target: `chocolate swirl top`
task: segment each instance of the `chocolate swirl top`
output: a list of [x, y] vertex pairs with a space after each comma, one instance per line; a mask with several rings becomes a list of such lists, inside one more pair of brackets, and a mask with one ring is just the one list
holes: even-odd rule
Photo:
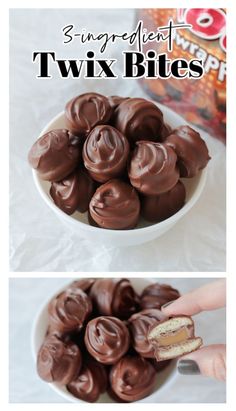
[[130, 229], [135, 227], [138, 221], [140, 209], [140, 201], [135, 189], [128, 184], [117, 179], [109, 181], [98, 188], [91, 200], [89, 208], [92, 219], [102, 228], [113, 229]]
[[89, 135], [86, 140], [83, 147], [83, 156], [84, 164], [93, 179], [102, 183], [107, 181], [113, 178], [121, 176], [124, 172], [126, 167], [129, 150], [129, 144], [126, 138], [116, 129], [108, 125], [102, 125], [94, 128]]
[[56, 129], [48, 132], [38, 139], [33, 145], [28, 154], [28, 159], [31, 166], [33, 168], [37, 171], [41, 179], [49, 181], [57, 181], [61, 180], [70, 174], [77, 166], [81, 155], [80, 142], [79, 138], [75, 136], [65, 129]]
[[92, 356], [98, 361], [105, 364], [113, 364], [117, 362], [127, 351], [129, 347], [130, 339], [129, 332], [125, 324], [119, 319], [115, 317], [108, 316], [104, 317], [99, 317], [95, 318], [88, 323], [86, 328], [85, 337], [85, 344], [87, 349]]
[[122, 319], [126, 319], [135, 312], [137, 311], [138, 305], [138, 297], [135, 292], [129, 280], [127, 279], [97, 279], [91, 289], [89, 294], [92, 300], [94, 306], [97, 311], [101, 315], [115, 316]]
[[76, 97], [71, 100], [66, 104], [65, 113], [65, 118], [68, 129], [77, 135], [86, 137], [94, 127], [100, 124], [107, 124], [110, 118], [112, 113], [112, 109], [106, 96], [96, 93], [86, 93]]
[[150, 394], [153, 390], [156, 382], [156, 372], [152, 364], [147, 360], [139, 356], [125, 356], [116, 364], [112, 368], [110, 374], [110, 381], [112, 389], [119, 398], [128, 402], [137, 401], [145, 397]]
[[166, 316], [158, 309], [146, 309], [132, 315], [128, 320], [129, 324], [129, 328], [131, 332], [131, 337], [134, 349], [143, 357], [148, 358], [155, 358], [153, 346], [150, 343], [147, 338], [147, 335], [153, 325], [157, 324], [161, 321], [165, 320]]
[[65, 333], [73, 331], [80, 330], [92, 311], [92, 304], [90, 299], [87, 294], [78, 288], [79, 289], [67, 289], [61, 293], [50, 302], [48, 307], [49, 319], [49, 326], [51, 331], [53, 330], [57, 331], [61, 333]]
[[108, 96], [108, 100], [110, 105], [112, 108], [112, 109], [116, 109], [122, 102], [130, 98], [128, 97], [124, 97], [113, 95], [115, 96]]
[[77, 345], [71, 342], [64, 342], [54, 335], [46, 338], [41, 347], [38, 353], [37, 360], [37, 371], [40, 377], [44, 380], [48, 382], [56, 382], [62, 385], [67, 384], [75, 378], [79, 372], [82, 364], [81, 355], [80, 351]]
[[147, 221], [155, 222], [159, 222], [165, 220], [173, 215], [182, 208], [185, 202], [186, 194], [185, 188], [184, 184], [179, 180], [176, 185], [172, 189], [167, 192], [160, 195], [154, 196], [142, 196], [141, 201], [141, 213]]
[[147, 309], [154, 308], [160, 309], [162, 305], [166, 304], [167, 302], [172, 301], [178, 298], [179, 298], [180, 294], [179, 291], [173, 288], [169, 285], [165, 284], [154, 283], [146, 287], [143, 291], [140, 298], [140, 304], [143, 309]]
[[73, 214], [77, 210], [83, 213], [87, 211], [89, 206], [90, 201], [95, 189], [94, 183], [88, 174], [83, 170], [76, 170], [64, 179], [58, 182], [52, 182], [50, 190], [50, 194], [53, 199], [54, 203], [63, 211], [69, 215]]
[[85, 364], [84, 363], [82, 369], [77, 377], [67, 385], [68, 391], [77, 398], [91, 403], [97, 401], [100, 395], [101, 394], [106, 391], [108, 381], [107, 372], [104, 366], [93, 359], [86, 359]]
[[181, 126], [172, 131], [172, 134], [167, 137], [166, 143], [175, 150], [178, 158], [178, 164], [180, 171], [180, 177], [193, 177], [198, 174], [199, 171], [206, 167], [207, 164], [210, 159], [207, 146], [204, 140], [200, 136], [200, 134], [189, 126]]
[[153, 103], [146, 100], [142, 98], [131, 98], [124, 101], [117, 107], [114, 125], [121, 133], [125, 135], [130, 143], [134, 143], [140, 140], [158, 141], [163, 122], [163, 115], [160, 109]]
[[170, 190], [175, 186], [179, 178], [179, 171], [176, 165], [177, 157], [173, 149], [165, 144], [156, 143], [147, 141], [139, 141], [132, 155], [132, 156], [129, 168], [129, 176], [131, 184], [139, 191], [147, 195], [158, 195]]
[[76, 280], [71, 283], [68, 287], [69, 292], [73, 292], [74, 289], [78, 289], [78, 288], [84, 291], [85, 292], [89, 292], [90, 289], [96, 280], [93, 278], [81, 278], [80, 280]]

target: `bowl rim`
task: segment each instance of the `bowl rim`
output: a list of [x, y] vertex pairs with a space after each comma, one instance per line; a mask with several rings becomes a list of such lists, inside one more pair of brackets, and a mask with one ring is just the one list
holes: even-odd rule
[[[38, 191], [43, 199], [50, 208], [63, 219], [68, 223], [72, 224], [78, 228], [85, 229], [91, 233], [100, 233], [106, 235], [105, 233], [109, 233], [110, 235], [118, 237], [122, 237], [124, 234], [129, 237], [133, 237], [135, 234], [150, 233], [156, 231], [157, 227], [160, 229], [167, 227], [180, 220], [194, 205], [200, 197], [206, 183], [207, 175], [207, 167], [206, 167], [198, 173], [200, 177], [197, 186], [190, 199], [184, 205], [179, 211], [170, 217], [158, 223], [151, 224], [145, 227], [135, 228], [131, 230], [120, 230], [108, 229], [100, 227], [93, 226], [80, 221], [65, 213], [59, 208], [55, 205], [48, 195], [44, 190], [41, 185], [41, 180], [36, 170], [32, 169], [33, 179]], [[64, 111], [62, 111], [51, 119], [43, 129], [39, 135], [37, 139], [47, 132], [49, 128], [51, 123], [55, 122], [60, 119], [64, 116]], [[172, 112], [169, 108], [164, 106], [167, 111]], [[183, 118], [183, 124], [188, 124]], [[173, 114], [181, 118], [182, 117], [175, 113]], [[160, 103], [158, 106], [162, 106]], [[158, 104], [154, 102], [156, 105]]]
[[[68, 279], [68, 283], [66, 283], [62, 286], [58, 288], [58, 290], [48, 294], [43, 300], [35, 314], [31, 329], [30, 338], [30, 342], [32, 357], [33, 355], [34, 366], [36, 366], [37, 359], [36, 340], [36, 335], [39, 324], [39, 322], [44, 311], [51, 300], [53, 298], [65, 289], [66, 289], [71, 282], [76, 280], [75, 276], [72, 280], [72, 278]], [[140, 400], [132, 402], [135, 403], [140, 403], [145, 402], [146, 398], [152, 399], [159, 391], [165, 390], [168, 386], [172, 384], [174, 380], [177, 376], [177, 370], [174, 366], [178, 362], [175, 358], [172, 362], [172, 369], [169, 375], [164, 384], [154, 391], [149, 395]], [[81, 403], [90, 404], [83, 400], [79, 399], [75, 397], [70, 393], [66, 393], [58, 386], [54, 382], [50, 383], [47, 383], [56, 393], [69, 402], [77, 403]], [[135, 277], [133, 278], [129, 278], [130, 281], [140, 280], [144, 280], [146, 283], [145, 287], [158, 281], [159, 279], [139, 277]], [[81, 278], [94, 278], [92, 277], [78, 277]], [[93, 277], [97, 279], [101, 277], [99, 277]], [[96, 400], [95, 404], [99, 403]], [[115, 278], [113, 277], [106, 277], [109, 278]], [[121, 278], [126, 278], [124, 277], [118, 277]], [[112, 404], [112, 402], [109, 403]]]

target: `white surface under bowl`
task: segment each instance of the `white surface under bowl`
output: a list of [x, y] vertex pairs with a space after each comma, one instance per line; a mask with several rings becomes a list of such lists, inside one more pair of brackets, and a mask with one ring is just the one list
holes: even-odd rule
[[[141, 219], [137, 227], [132, 230], [109, 230], [91, 226], [88, 222], [87, 213], [84, 214], [77, 212], [70, 216], [65, 213], [56, 206], [51, 198], [49, 193], [50, 183], [40, 179], [37, 172], [33, 169], [33, 175], [34, 181], [39, 192], [44, 201], [66, 226], [73, 230], [79, 236], [94, 242], [114, 246], [127, 246], [141, 244], [152, 240], [159, 237], [175, 225], [194, 205], [199, 198], [203, 190], [206, 180], [206, 168], [196, 176], [190, 179], [182, 179], [186, 189], [186, 203], [178, 212], [169, 218], [159, 223], [155, 224], [149, 223]], [[181, 125], [188, 124], [182, 118], [171, 110], [160, 104], [158, 104], [163, 113], [165, 120], [173, 129]], [[51, 120], [42, 131], [39, 137], [52, 129], [56, 129], [65, 128], [65, 123], [64, 112], [62, 112]]]
[[[31, 342], [32, 352], [36, 368], [36, 360], [38, 351], [43, 342], [48, 326], [48, 309], [47, 311], [48, 304], [52, 298], [59, 294], [62, 290], [66, 288], [66, 286], [59, 289], [44, 302], [38, 312], [36, 316], [33, 324], [31, 338]], [[152, 394], [137, 402], [146, 402], [153, 403], [158, 402], [158, 393], [163, 392], [173, 381], [177, 374], [176, 369], [176, 362], [172, 361], [165, 369], [159, 372], [155, 388]], [[78, 399], [68, 392], [65, 386], [61, 386], [56, 383], [49, 383], [49, 386], [55, 391], [63, 398], [71, 402], [84, 403], [84, 401]], [[140, 294], [143, 289], [155, 281], [149, 279], [137, 278], [131, 278], [130, 280], [136, 292]], [[103, 393], [99, 398], [98, 402], [105, 403], [113, 403], [114, 401], [109, 397], [107, 393]]]

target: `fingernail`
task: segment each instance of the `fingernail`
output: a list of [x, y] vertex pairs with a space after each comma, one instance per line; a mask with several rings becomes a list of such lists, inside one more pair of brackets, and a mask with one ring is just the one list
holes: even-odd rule
[[172, 300], [168, 302], [161, 306], [161, 308], [164, 308], [168, 306], [174, 302], [176, 300]]
[[177, 365], [178, 372], [183, 375], [196, 375], [200, 374], [200, 370], [198, 365], [195, 361], [186, 359], [187, 360], [183, 359], [184, 360], [180, 360]]

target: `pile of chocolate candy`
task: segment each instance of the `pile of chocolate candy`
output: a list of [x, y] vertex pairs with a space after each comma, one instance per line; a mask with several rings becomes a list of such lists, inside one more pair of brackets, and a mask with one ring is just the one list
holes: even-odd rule
[[57, 296], [51, 300], [48, 306], [48, 326], [46, 335], [37, 357], [37, 370], [40, 377], [47, 382], [54, 382], [65, 387], [72, 395], [84, 401], [91, 402], [97, 401], [100, 395], [106, 391], [113, 400], [120, 402], [128, 402], [137, 401], [151, 394], [155, 388], [159, 372], [168, 365], [169, 361], [156, 362], [154, 350], [147, 337], [151, 328], [157, 325], [166, 318], [160, 309], [162, 305], [179, 297], [179, 291], [166, 284], [153, 283], [143, 289], [141, 296], [137, 294], [128, 279], [93, 279], [89, 278], [75, 281]]
[[41, 179], [51, 182], [50, 194], [55, 204], [69, 216], [77, 210], [82, 213], [88, 211], [89, 224], [108, 229], [130, 229], [136, 227], [141, 215], [145, 220], [155, 223], [165, 220], [182, 208], [185, 202], [186, 192], [181, 177], [191, 178], [197, 175], [207, 164], [210, 158], [206, 144], [197, 131], [185, 125], [172, 130], [164, 121], [162, 112], [155, 104], [142, 98], [124, 98], [116, 96], [106, 97], [96, 93], [85, 93], [67, 102], [65, 110], [65, 122], [67, 129], [51, 130], [36, 141], [29, 152], [29, 161]]

